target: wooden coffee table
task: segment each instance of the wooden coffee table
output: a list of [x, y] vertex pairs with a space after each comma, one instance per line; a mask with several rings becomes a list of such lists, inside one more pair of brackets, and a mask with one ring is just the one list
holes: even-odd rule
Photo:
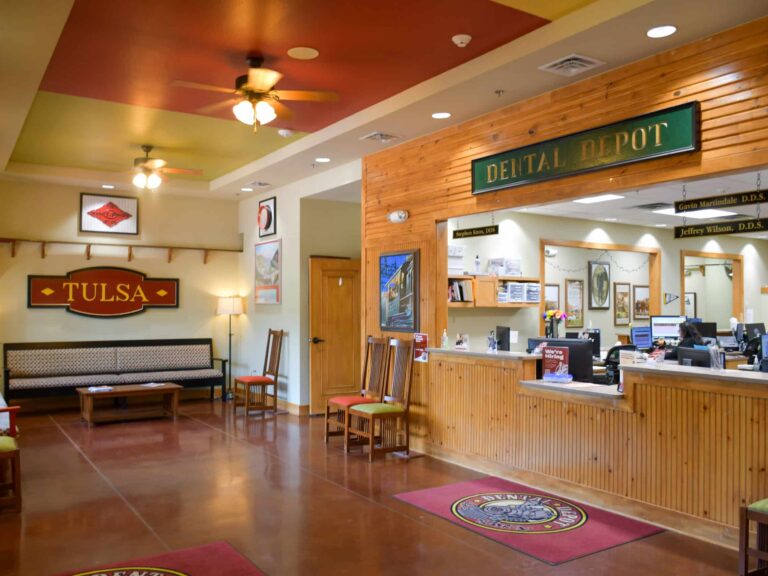
[[[77, 388], [80, 400], [81, 418], [88, 423], [89, 427], [98, 422], [138, 419], [160, 417], [170, 417], [175, 420], [177, 416], [179, 392], [183, 387], [175, 383], [165, 382], [151, 385], [115, 385], [109, 390], [92, 391], [87, 387]], [[119, 408], [111, 407], [100, 407], [96, 411], [94, 405], [94, 398], [132, 398], [144, 396], [160, 396], [162, 400], [161, 406], [145, 405]]]

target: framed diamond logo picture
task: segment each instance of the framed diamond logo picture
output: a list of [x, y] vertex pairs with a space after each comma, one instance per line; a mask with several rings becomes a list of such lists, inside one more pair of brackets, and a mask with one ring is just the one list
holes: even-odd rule
[[139, 231], [138, 216], [138, 198], [118, 196], [81, 193], [80, 200], [79, 232], [138, 235]]
[[258, 228], [259, 238], [272, 235], [276, 234], [276, 197], [272, 197], [259, 202], [258, 217]]

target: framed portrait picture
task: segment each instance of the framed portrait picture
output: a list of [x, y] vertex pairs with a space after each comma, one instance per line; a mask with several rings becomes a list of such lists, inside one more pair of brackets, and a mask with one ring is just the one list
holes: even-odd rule
[[121, 196], [81, 193], [80, 197], [79, 232], [137, 235], [139, 234], [138, 198]]
[[685, 315], [689, 318], [693, 318], [697, 317], [697, 292], [685, 292], [684, 297], [684, 303]]
[[631, 320], [631, 283], [626, 283], [614, 282], [614, 326], [626, 326], [630, 324]]
[[649, 286], [645, 285], [633, 285], [633, 320], [646, 319], [650, 318], [650, 293]]
[[592, 261], [588, 261], [588, 275], [589, 309], [601, 309], [606, 310], [610, 308], [611, 301], [610, 294], [610, 263], [606, 262]]
[[255, 260], [254, 299], [256, 304], [280, 304], [281, 300], [281, 240], [274, 240], [256, 244], [254, 248]]
[[379, 258], [380, 310], [380, 326], [382, 330], [404, 332], [418, 332], [418, 304], [419, 300], [418, 269], [418, 250], [412, 250], [383, 254]]
[[565, 309], [567, 316], [565, 323], [566, 328], [575, 328], [584, 326], [584, 281], [580, 279], [565, 279]]
[[257, 218], [258, 222], [258, 233], [260, 238], [272, 235], [276, 233], [276, 197], [272, 197], [259, 202], [259, 206]]
[[545, 310], [560, 309], [560, 284], [545, 284]]

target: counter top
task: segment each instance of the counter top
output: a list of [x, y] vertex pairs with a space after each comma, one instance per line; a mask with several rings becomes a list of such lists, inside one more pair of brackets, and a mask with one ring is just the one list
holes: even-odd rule
[[652, 373], [675, 375], [689, 377], [693, 377], [703, 380], [710, 380], [729, 381], [750, 384], [757, 384], [768, 385], [768, 373], [739, 370], [721, 369], [715, 369], [698, 367], [686, 366], [666, 362], [661, 364], [655, 364], [651, 363], [639, 364], [621, 365], [622, 371], [627, 372]]
[[521, 380], [520, 383], [522, 387], [565, 392], [587, 396], [615, 399], [620, 399], [625, 397], [624, 393], [617, 391], [616, 385], [604, 385], [574, 381], [569, 383], [561, 383], [542, 380]]
[[476, 357], [490, 359], [494, 358], [503, 359], [541, 359], [541, 354], [532, 354], [524, 352], [512, 352], [500, 351], [493, 353], [482, 351], [460, 350], [455, 349], [429, 348], [426, 350], [431, 354], [442, 354], [453, 355], [463, 357]]

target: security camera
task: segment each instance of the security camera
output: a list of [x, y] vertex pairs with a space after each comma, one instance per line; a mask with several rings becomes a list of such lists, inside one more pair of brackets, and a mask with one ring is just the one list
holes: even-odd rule
[[452, 41], [456, 46], [461, 48], [465, 47], [469, 44], [472, 39], [471, 35], [465, 34], [457, 34], [452, 37]]

